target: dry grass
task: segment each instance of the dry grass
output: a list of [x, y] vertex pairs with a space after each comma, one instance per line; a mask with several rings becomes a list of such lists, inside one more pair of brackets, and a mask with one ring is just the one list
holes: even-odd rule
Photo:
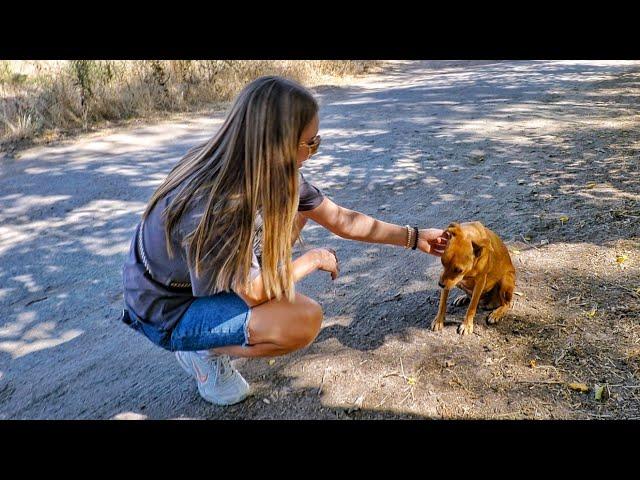
[[380, 67], [381, 61], [294, 61], [257, 60], [253, 61], [215, 60], [200, 61], [184, 60], [98, 61], [80, 60], [76, 61], [26, 61], [20, 62], [0, 61], [0, 148], [40, 138], [54, 138], [59, 135], [92, 128], [110, 122], [149, 117], [166, 112], [182, 112], [210, 107], [231, 100], [246, 83], [262, 75], [273, 74], [293, 79], [305, 85], [310, 86], [363, 74]]

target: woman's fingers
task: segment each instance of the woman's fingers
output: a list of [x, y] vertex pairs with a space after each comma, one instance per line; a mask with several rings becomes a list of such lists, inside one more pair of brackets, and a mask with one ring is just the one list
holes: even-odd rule
[[445, 247], [441, 245], [431, 245], [430, 251], [428, 253], [435, 255], [440, 256], [444, 253]]
[[331, 275], [333, 281], [334, 280], [338, 277], [340, 271], [339, 266], [339, 261], [337, 255], [337, 254], [334, 249], [329, 249], [329, 250], [333, 255], [335, 259], [335, 270], [334, 270]]
[[332, 280], [334, 280], [338, 277], [339, 273], [339, 261], [336, 253], [334, 249], [329, 248], [325, 248], [322, 250], [331, 255], [326, 255], [326, 261], [324, 270], [329, 271], [331, 275]]
[[449, 233], [441, 229], [428, 228], [419, 230], [419, 238], [418, 247], [421, 251], [440, 257], [443, 253], [449, 240]]

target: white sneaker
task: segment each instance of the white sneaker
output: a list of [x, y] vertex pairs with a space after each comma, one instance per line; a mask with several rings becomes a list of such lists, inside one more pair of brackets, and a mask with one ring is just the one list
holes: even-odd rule
[[245, 399], [250, 394], [250, 386], [237, 370], [232, 366], [228, 355], [212, 355], [207, 351], [196, 352], [192, 351], [177, 351], [175, 355], [182, 368], [196, 379], [199, 393], [207, 401], [219, 405], [232, 405]]

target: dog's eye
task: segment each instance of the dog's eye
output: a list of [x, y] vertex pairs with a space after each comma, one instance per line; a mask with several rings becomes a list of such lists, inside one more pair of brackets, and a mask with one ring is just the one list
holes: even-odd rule
[[462, 269], [458, 267], [456, 267], [453, 269], [454, 273], [458, 274], [462, 272]]

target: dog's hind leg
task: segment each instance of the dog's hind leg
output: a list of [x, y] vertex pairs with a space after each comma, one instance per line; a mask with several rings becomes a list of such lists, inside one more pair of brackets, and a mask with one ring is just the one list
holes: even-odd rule
[[487, 311], [491, 311], [497, 308], [502, 305], [502, 302], [500, 294], [500, 289], [501, 285], [499, 281], [489, 292], [488, 292], [482, 297], [479, 305], [482, 310]]
[[458, 307], [468, 305], [471, 299], [471, 298], [467, 293], [460, 295], [455, 298], [452, 303], [452, 306]]
[[513, 292], [515, 288], [515, 272], [508, 272], [503, 278], [500, 283], [499, 297], [500, 301], [500, 306], [497, 308], [488, 316], [487, 321], [488, 324], [495, 324], [510, 310]]
[[456, 288], [465, 293], [457, 296], [452, 302], [452, 306], [457, 307], [468, 305], [472, 297], [473, 291], [468, 289], [462, 285], [458, 284]]

